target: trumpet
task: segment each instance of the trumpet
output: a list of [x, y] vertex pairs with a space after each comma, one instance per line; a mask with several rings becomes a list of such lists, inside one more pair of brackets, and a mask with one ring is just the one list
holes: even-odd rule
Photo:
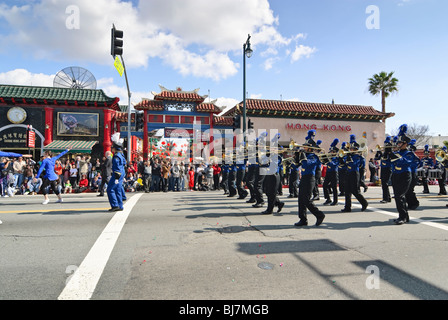
[[448, 154], [446, 152], [442, 150], [438, 150], [436, 153], [435, 157], [438, 162], [443, 162], [448, 160]]
[[320, 147], [314, 147], [301, 145], [297, 144], [292, 140], [289, 145], [289, 150], [294, 150], [296, 148], [307, 148], [319, 150], [323, 149]]

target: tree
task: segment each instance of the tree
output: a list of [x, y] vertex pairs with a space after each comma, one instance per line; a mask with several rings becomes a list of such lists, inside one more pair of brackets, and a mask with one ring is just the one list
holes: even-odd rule
[[[382, 104], [382, 112], [386, 114], [386, 98], [390, 96], [390, 94], [398, 92], [397, 83], [398, 85], [398, 79], [393, 77], [394, 72], [387, 73], [383, 71], [378, 74], [373, 75], [373, 77], [368, 79], [369, 81], [369, 91], [372, 95], [376, 96], [381, 94]], [[385, 120], [382, 121], [385, 122]]]

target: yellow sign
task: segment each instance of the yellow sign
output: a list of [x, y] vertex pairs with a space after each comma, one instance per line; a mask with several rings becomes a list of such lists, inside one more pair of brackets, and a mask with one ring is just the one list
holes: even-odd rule
[[118, 55], [117, 55], [115, 60], [114, 65], [116, 69], [120, 75], [121, 77], [123, 74], [124, 68]]

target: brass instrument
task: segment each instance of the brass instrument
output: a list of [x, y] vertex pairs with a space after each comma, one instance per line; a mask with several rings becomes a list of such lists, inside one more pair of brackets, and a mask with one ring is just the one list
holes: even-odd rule
[[435, 155], [436, 160], [439, 162], [443, 162], [448, 160], [448, 154], [443, 150], [438, 150]]
[[295, 157], [294, 156], [292, 157], [286, 158], [282, 160], [282, 163], [288, 162], [292, 163], [297, 164], [295, 161]]
[[289, 150], [293, 150], [298, 147], [299, 148], [307, 148], [319, 150], [323, 149], [320, 147], [315, 147], [300, 145], [295, 143], [294, 140], [291, 140], [289, 146]]
[[346, 151], [342, 149], [338, 151], [338, 157], [342, 158], [347, 155], [350, 154], [359, 154], [365, 156], [366, 156], [368, 151], [367, 147], [365, 147], [355, 151]]

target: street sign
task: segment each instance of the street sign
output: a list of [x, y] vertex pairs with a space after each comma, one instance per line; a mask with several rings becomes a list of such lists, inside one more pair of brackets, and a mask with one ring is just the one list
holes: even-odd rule
[[121, 76], [123, 75], [124, 69], [124, 68], [119, 57], [120, 56], [116, 56], [116, 58], [114, 62], [114, 65], [116, 69], [120, 75]]
[[27, 133], [27, 147], [30, 148], [35, 148], [35, 132], [32, 130], [28, 130]]

